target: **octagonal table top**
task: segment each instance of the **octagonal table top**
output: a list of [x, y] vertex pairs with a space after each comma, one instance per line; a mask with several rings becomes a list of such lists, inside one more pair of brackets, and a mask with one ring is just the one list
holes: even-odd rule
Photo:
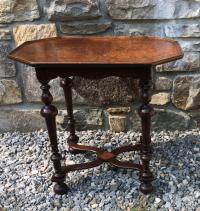
[[145, 36], [66, 36], [64, 37], [57, 37], [25, 42], [25, 43], [18, 47], [9, 54], [9, 58], [31, 66], [44, 65], [52, 65], [82, 64], [121, 64], [144, 65], [156, 65], [161, 64], [182, 58], [183, 57], [183, 53], [177, 41], [157, 37]]

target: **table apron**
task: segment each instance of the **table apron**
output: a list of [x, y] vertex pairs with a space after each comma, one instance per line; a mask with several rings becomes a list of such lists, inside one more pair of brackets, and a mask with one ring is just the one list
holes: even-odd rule
[[69, 66], [41, 66], [35, 67], [36, 71], [36, 74], [39, 81], [44, 80], [50, 80], [59, 77], [64, 78], [66, 77], [77, 76], [94, 80], [108, 77], [112, 76], [123, 77], [127, 77], [143, 79], [150, 79], [151, 77], [152, 70], [152, 66], [148, 65], [96, 65], [73, 65]]

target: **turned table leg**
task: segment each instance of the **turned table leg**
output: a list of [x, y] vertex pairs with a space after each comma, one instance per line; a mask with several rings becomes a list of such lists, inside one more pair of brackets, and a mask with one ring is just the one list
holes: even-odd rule
[[68, 142], [69, 150], [70, 153], [79, 153], [80, 151], [72, 149], [70, 146], [70, 144], [77, 144], [79, 139], [79, 138], [75, 133], [75, 122], [73, 112], [72, 95], [72, 79], [71, 79], [67, 77], [61, 79], [60, 84], [64, 91], [66, 106], [67, 106], [68, 122], [69, 130], [70, 134], [67, 141]]
[[61, 156], [58, 149], [57, 137], [56, 126], [56, 122], [55, 118], [58, 113], [58, 111], [56, 107], [52, 105], [51, 104], [53, 100], [53, 98], [49, 90], [50, 86], [48, 85], [48, 81], [44, 81], [46, 82], [41, 82], [42, 84], [41, 88], [43, 92], [42, 95], [42, 100], [45, 104], [41, 110], [41, 114], [45, 119], [47, 127], [49, 138], [51, 144], [52, 152], [51, 159], [53, 163], [55, 171], [55, 173], [52, 178], [52, 181], [56, 183], [54, 187], [54, 192], [57, 194], [64, 194], [68, 192], [68, 188], [66, 184], [64, 183], [65, 177], [66, 174], [62, 171], [61, 164]]
[[153, 175], [150, 170], [149, 165], [149, 164], [151, 157], [151, 140], [150, 133], [151, 117], [153, 113], [153, 110], [149, 103], [150, 101], [150, 97], [149, 93], [150, 87], [150, 80], [140, 80], [140, 88], [142, 104], [139, 109], [139, 114], [141, 118], [142, 124], [142, 133], [141, 142], [143, 149], [142, 147], [141, 155], [142, 169], [140, 173], [140, 182], [141, 180], [140, 190], [142, 193], [147, 194], [153, 191], [153, 187], [151, 183], [153, 180]]

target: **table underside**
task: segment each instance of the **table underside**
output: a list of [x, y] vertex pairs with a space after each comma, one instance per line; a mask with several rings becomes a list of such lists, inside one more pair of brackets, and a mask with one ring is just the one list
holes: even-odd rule
[[38, 80], [49, 80], [54, 79], [58, 77], [62, 78], [69, 77], [76, 77], [76, 76], [94, 80], [100, 79], [113, 76], [118, 77], [129, 77], [135, 79], [149, 79], [153, 73], [155, 66], [151, 65], [123, 65], [125, 64], [117, 65], [113, 65], [115, 64], [109, 65], [97, 65], [90, 64], [86, 65], [39, 65], [35, 67]]
[[[115, 69], [112, 65], [98, 66], [96, 70], [93, 66], [76, 66], [72, 65], [70, 69], [68, 65], [64, 66], [57, 65], [59, 66], [40, 66], [36, 67], [36, 74], [38, 79], [41, 84], [42, 94], [42, 100], [45, 104], [41, 111], [41, 115], [45, 118], [52, 148], [52, 154], [51, 159], [54, 165], [55, 173], [52, 178], [52, 181], [57, 182], [53, 190], [58, 194], [64, 194], [68, 192], [68, 186], [64, 183], [67, 172], [91, 168], [101, 165], [105, 162], [109, 163], [115, 167], [137, 170], [140, 172], [140, 178], [141, 182], [140, 189], [145, 194], [149, 193], [153, 191], [153, 187], [151, 183], [153, 180], [153, 176], [149, 168], [149, 164], [151, 157], [151, 150], [150, 127], [151, 117], [153, 114], [153, 110], [150, 104], [150, 96], [149, 92], [150, 88], [151, 77], [153, 70], [153, 66], [141, 65], [126, 65], [119, 66]], [[87, 146], [78, 144], [79, 137], [76, 136], [75, 126], [75, 122], [73, 114], [72, 91], [73, 82], [70, 76], [79, 76], [92, 79], [98, 79], [111, 76], [128, 77], [136, 78], [140, 80], [140, 87], [142, 104], [138, 110], [139, 114], [141, 118], [142, 132], [141, 140], [139, 144], [120, 147], [110, 152], [93, 146]], [[74, 153], [92, 152], [96, 154], [96, 160], [91, 161], [86, 163], [61, 166], [61, 156], [58, 149], [55, 118], [58, 113], [58, 111], [56, 107], [52, 105], [53, 98], [50, 92], [50, 87], [48, 83], [53, 79], [61, 76], [61, 82], [60, 84], [63, 89], [67, 108], [68, 118], [68, 125], [70, 134], [67, 140], [69, 149], [69, 152]], [[141, 155], [141, 163], [135, 163], [128, 161], [119, 161], [117, 158], [118, 155], [125, 152], [130, 152], [133, 151], [139, 151]]]

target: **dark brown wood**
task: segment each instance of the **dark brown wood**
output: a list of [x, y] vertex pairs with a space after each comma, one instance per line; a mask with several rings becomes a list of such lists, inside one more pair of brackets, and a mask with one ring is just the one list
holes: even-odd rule
[[69, 143], [70, 147], [74, 149], [74, 150], [85, 151], [93, 152], [99, 154], [104, 152], [104, 150], [98, 148], [93, 146], [88, 146], [84, 145], [74, 144]]
[[[58, 194], [64, 194], [68, 192], [68, 187], [64, 182], [66, 174], [70, 171], [92, 168], [100, 165], [105, 162], [109, 163], [116, 167], [134, 169], [140, 171], [140, 178], [141, 182], [140, 191], [146, 194], [154, 190], [152, 184], [153, 176], [149, 168], [149, 164], [151, 157], [151, 149], [150, 126], [153, 109], [149, 104], [150, 100], [150, 88], [151, 76], [155, 65], [175, 60], [184, 57], [179, 45], [176, 41], [172, 40], [144, 36], [138, 37], [122, 36], [116, 37], [112, 36], [98, 37], [89, 37], [75, 36], [73, 37], [53, 38], [36, 41], [27, 42], [10, 53], [9, 58], [35, 67], [37, 77], [42, 85], [41, 88], [43, 90], [42, 99], [45, 105], [41, 111], [41, 115], [45, 118], [50, 141], [52, 149], [52, 154], [51, 158], [53, 162], [55, 171], [52, 181], [57, 182], [53, 190]], [[86, 146], [78, 144], [78, 138], [75, 132], [75, 123], [73, 114], [72, 93], [72, 83], [71, 76], [79, 76], [95, 80], [111, 76], [130, 77], [140, 79], [141, 95], [142, 104], [139, 109], [142, 125], [142, 130], [141, 143], [133, 146], [125, 146], [117, 148], [111, 152], [92, 146]], [[96, 160], [87, 163], [65, 166], [61, 166], [61, 156], [58, 149], [55, 118], [58, 112], [56, 107], [52, 105], [53, 98], [49, 90], [50, 86], [48, 85], [49, 81], [57, 77], [61, 77], [61, 85], [64, 91], [68, 115], [68, 123], [70, 134], [68, 141], [70, 152], [83, 152], [87, 151], [97, 154]], [[129, 152], [132, 151], [141, 151], [141, 163], [139, 164], [126, 161], [121, 161], [117, 159], [118, 155], [124, 152]]]
[[36, 73], [38, 78], [44, 78], [49, 80], [54, 79], [58, 77], [64, 78], [74, 76], [79, 76], [85, 78], [91, 79], [92, 80], [96, 80], [111, 76], [126, 77], [131, 77], [136, 79], [145, 77], [149, 75], [149, 70], [150, 70], [152, 66], [148, 65], [91, 65], [80, 65], [76, 64], [78, 65], [55, 65], [39, 66], [34, 69], [36, 69]]
[[93, 152], [97, 154], [97, 159], [91, 162], [87, 163], [79, 164], [75, 164], [64, 167], [63, 168], [66, 173], [70, 171], [80, 170], [83, 169], [92, 168], [102, 164], [102, 163], [107, 162], [111, 164], [116, 167], [123, 168], [139, 170], [143, 169], [141, 164], [137, 164], [130, 162], [125, 161], [121, 161], [117, 160], [117, 156], [122, 153], [126, 152], [135, 151], [140, 151], [143, 149], [143, 145], [141, 144], [137, 144], [133, 146], [132, 145], [120, 147], [116, 149], [111, 152], [95, 147], [76, 144], [69, 144], [72, 149], [82, 151], [86, 151]]
[[52, 105], [51, 104], [53, 100], [53, 98], [49, 90], [50, 86], [48, 85], [48, 81], [44, 80], [43, 81], [41, 80], [42, 85], [41, 88], [43, 92], [42, 95], [42, 101], [43, 101], [45, 105], [41, 110], [41, 115], [45, 118], [48, 132], [49, 138], [51, 144], [52, 152], [51, 160], [52, 160], [54, 166], [55, 172], [54, 176], [52, 177], [52, 181], [56, 181], [56, 186], [55, 184], [54, 189], [55, 193], [59, 194], [63, 194], [67, 193], [68, 189], [67, 185], [64, 183], [65, 179], [65, 172], [62, 171], [61, 162], [61, 156], [59, 153], [57, 140], [56, 127], [56, 123], [55, 118], [58, 113], [58, 111], [56, 107]]
[[151, 117], [153, 114], [153, 109], [151, 105], [149, 103], [151, 100], [149, 92], [150, 90], [150, 78], [145, 80], [140, 80], [140, 88], [141, 94], [142, 104], [139, 109], [139, 114], [141, 118], [142, 122], [142, 133], [141, 142], [142, 146], [141, 155], [142, 166], [142, 170], [140, 173], [140, 179], [142, 183], [141, 182], [140, 188], [141, 192], [145, 193], [145, 194], [149, 193], [153, 191], [153, 187], [151, 183], [154, 179], [152, 174], [150, 171], [149, 167], [149, 163], [151, 159], [151, 152], [150, 147], [151, 143], [150, 130]]
[[26, 42], [11, 53], [9, 57], [16, 60], [33, 66], [44, 65], [50, 65], [57, 64], [55, 65], [68, 64], [116, 64], [140, 64], [155, 65], [160, 64], [181, 58], [183, 54], [180, 47], [176, 41], [168, 39], [162, 39], [157, 37], [137, 36], [139, 37], [131, 36], [100, 36], [102, 37], [94, 36], [65, 36], [67, 37], [62, 37], [43, 39], [44, 40]]
[[71, 165], [63, 167], [63, 171], [65, 171], [67, 173], [71, 171], [75, 171], [80, 170], [92, 168], [96, 167], [102, 164], [104, 162], [100, 159], [97, 159], [97, 160], [86, 163], [76, 164]]
[[[65, 99], [67, 108], [68, 118], [68, 125], [70, 133], [69, 137], [68, 138], [68, 144], [72, 143], [77, 145], [79, 138], [75, 133], [75, 122], [73, 113], [72, 96], [72, 90], [71, 88], [72, 84], [72, 80], [69, 78], [62, 78], [60, 84], [64, 91]], [[72, 153], [76, 153], [80, 151], [74, 150], [71, 147], [70, 149], [70, 144], [69, 147], [69, 151]]]
[[142, 165], [133, 163], [129, 161], [119, 161], [115, 159], [113, 160], [111, 160], [110, 163], [115, 167], [129, 169], [137, 170], [141, 171]]

